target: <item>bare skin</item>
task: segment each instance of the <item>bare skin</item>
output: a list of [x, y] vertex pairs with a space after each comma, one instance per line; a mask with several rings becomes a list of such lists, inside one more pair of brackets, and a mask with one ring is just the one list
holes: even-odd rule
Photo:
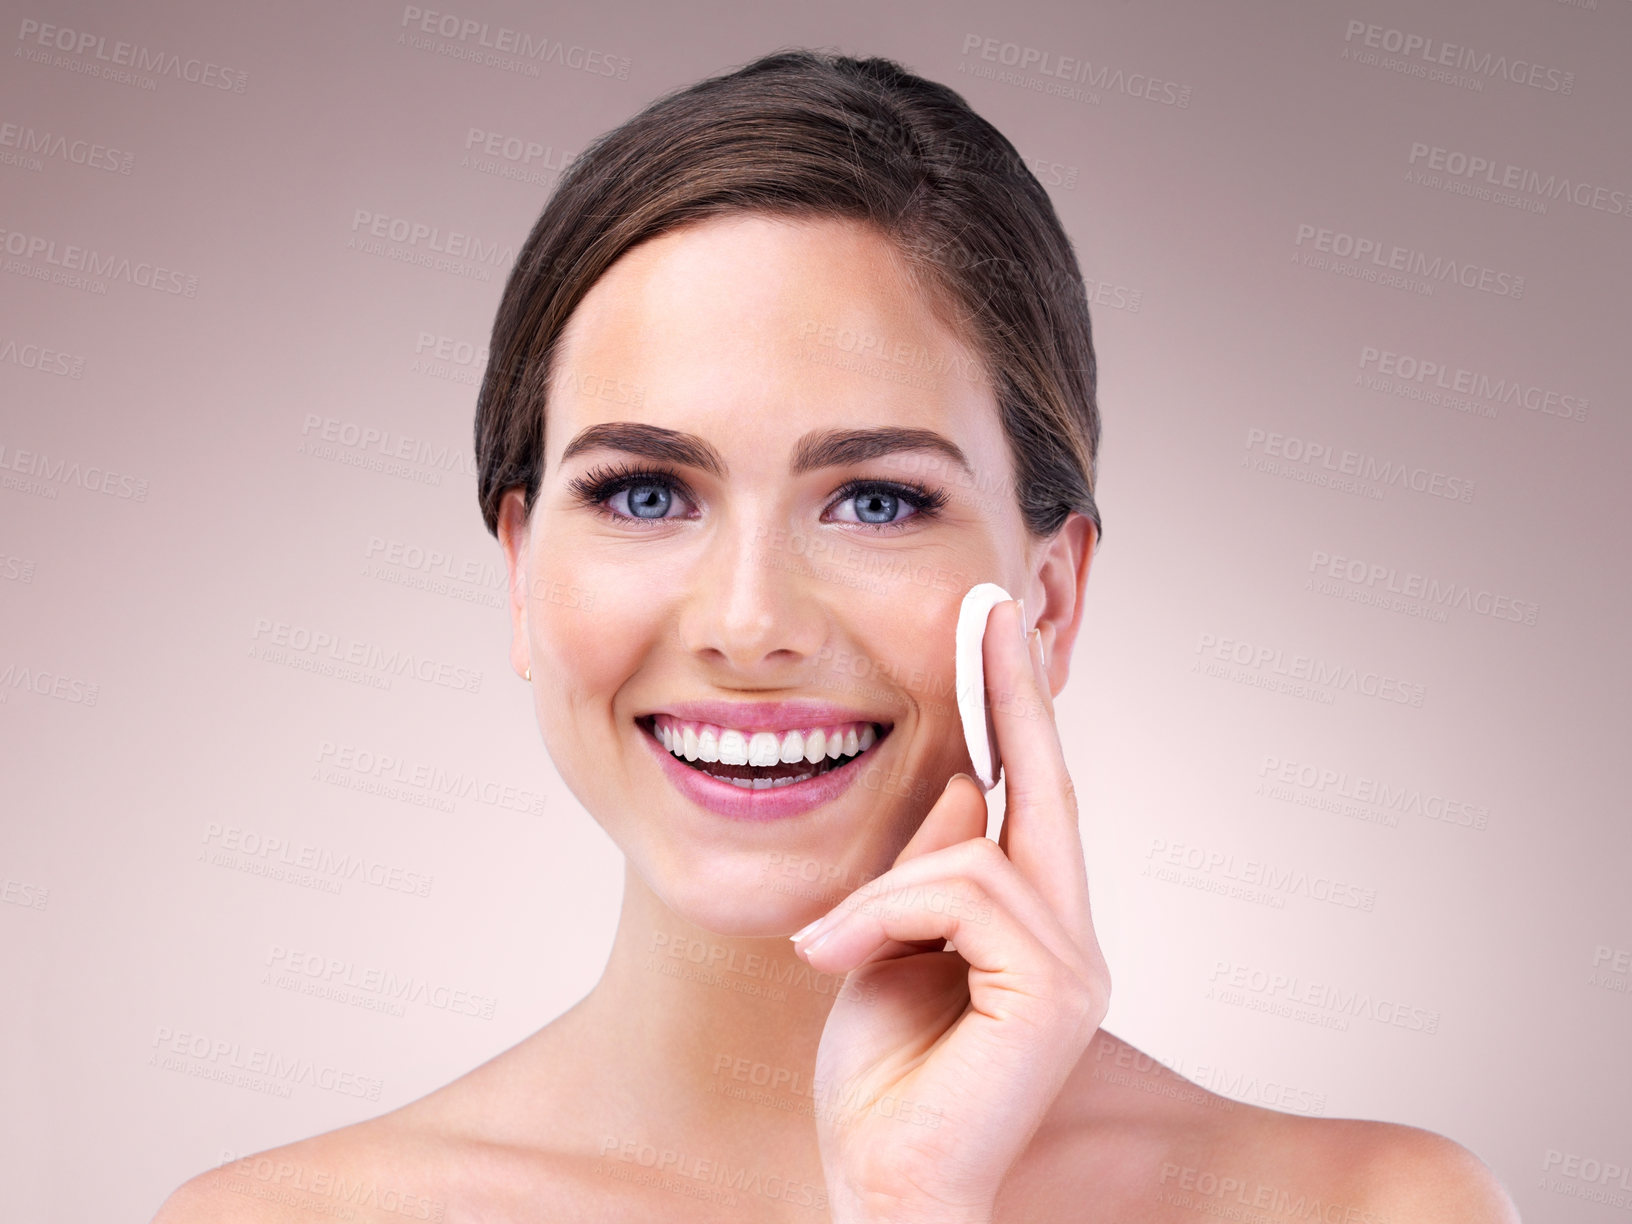
[[[628, 1128], [628, 1114], [618, 1111], [565, 1048], [582, 1019], [577, 1008], [525, 1042], [435, 1093], [389, 1114], [223, 1166], [194, 1178], [168, 1200], [154, 1224], [218, 1221], [302, 1224], [346, 1201], [369, 1224], [428, 1218], [452, 1224], [650, 1218], [674, 1221], [809, 1221], [829, 1218], [821, 1208], [797, 1205], [822, 1172], [813, 1155], [775, 1160], [772, 1147], [746, 1137], [726, 1146], [691, 1137], [695, 1127], [673, 1122], [666, 1147], [680, 1154], [666, 1186], [625, 1180], [650, 1168], [616, 1153], [602, 1158], [598, 1136]], [[1383, 1123], [1282, 1114], [1222, 1098], [1155, 1063], [1155, 1070], [1129, 1070], [1152, 1062], [1102, 1028], [1005, 1184], [994, 1221], [1196, 1222], [1212, 1204], [1252, 1211], [1241, 1218], [1290, 1224], [1303, 1220], [1517, 1222], [1517, 1214], [1491, 1173], [1466, 1150], [1430, 1132]], [[720, 1201], [691, 1197], [703, 1189], [745, 1184], [730, 1175], [742, 1170], [777, 1171], [785, 1180], [769, 1194], [726, 1190]], [[524, 1112], [549, 1120], [520, 1134], [494, 1120]], [[741, 1120], [773, 1125], [781, 1110], [745, 1104]], [[730, 1172], [719, 1180], [691, 1159], [705, 1152]], [[554, 1084], [544, 1110], [536, 1093], [539, 1074]], [[648, 1121], [637, 1128], [656, 1140], [664, 1130]], [[1102, 1078], [1121, 1063], [1121, 1083]]]
[[[924, 293], [884, 238], [856, 225], [736, 216], [662, 236], [625, 255], [586, 295], [568, 328], [550, 402], [543, 484], [532, 512], [509, 493], [498, 532], [511, 578], [512, 665], [532, 678], [539, 727], [566, 784], [626, 854], [624, 909], [604, 976], [585, 1000], [529, 1038], [440, 1090], [388, 1114], [200, 1175], [172, 1195], [155, 1222], [311, 1219], [347, 1202], [358, 1219], [476, 1221], [625, 1220], [1157, 1221], [1225, 1214], [1260, 1220], [1516, 1221], [1505, 1192], [1472, 1154], [1436, 1134], [1390, 1124], [1300, 1117], [1235, 1103], [1187, 1082], [1102, 1029], [1111, 983], [1092, 930], [1074, 798], [1052, 714], [1081, 622], [1094, 530], [1079, 514], [1046, 541], [1024, 531], [995, 399], [949, 313]], [[889, 729], [855, 766], [863, 780], [813, 812], [764, 822], [725, 818], [678, 791], [640, 719], [673, 700], [802, 698], [834, 701]], [[969, 778], [946, 652], [963, 591], [991, 580], [1023, 599], [992, 611], [984, 651], [1006, 778], [1002, 831], [988, 840], [986, 798]], [[604, 447], [563, 454], [584, 429], [619, 422], [682, 432], [708, 444], [714, 462], [670, 463], [683, 483], [656, 497], [647, 477], [591, 506], [572, 487], [600, 464], [652, 462]], [[920, 448], [794, 470], [800, 439], [883, 425], [936, 432], [970, 461], [965, 474]], [[871, 490], [834, 497], [851, 480], [920, 484], [948, 494], [931, 514]], [[822, 944], [787, 936], [832, 911], [838, 933]], [[905, 509], [898, 530], [860, 514]], [[632, 522], [638, 493], [658, 515]], [[560, 593], [592, 591], [593, 613]], [[864, 1092], [833, 1108], [831, 1087]]]

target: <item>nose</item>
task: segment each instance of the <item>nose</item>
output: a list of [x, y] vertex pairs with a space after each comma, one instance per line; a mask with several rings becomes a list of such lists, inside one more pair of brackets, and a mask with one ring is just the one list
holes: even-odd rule
[[799, 683], [792, 674], [804, 672], [817, 656], [829, 633], [829, 610], [807, 558], [787, 532], [746, 518], [721, 529], [708, 540], [688, 578], [690, 588], [681, 599], [677, 630], [681, 646], [724, 678], [766, 686]]

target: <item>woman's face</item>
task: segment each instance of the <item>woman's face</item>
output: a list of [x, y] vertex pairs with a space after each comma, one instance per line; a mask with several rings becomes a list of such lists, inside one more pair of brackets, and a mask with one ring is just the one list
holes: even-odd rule
[[[953, 639], [961, 599], [970, 586], [990, 580], [1027, 599], [1033, 621], [1044, 597], [1012, 487], [1012, 466], [993, 391], [971, 353], [939, 317], [886, 238], [859, 224], [738, 214], [674, 231], [629, 251], [595, 283], [569, 320], [551, 383], [542, 486], [529, 521], [518, 489], [508, 493], [499, 530], [512, 573], [513, 666], [531, 669], [537, 719], [556, 768], [661, 900], [683, 917], [721, 935], [786, 935], [892, 864], [953, 772], [971, 770], [955, 702]], [[778, 772], [797, 776], [833, 762], [811, 733], [876, 724], [884, 733], [852, 763], [791, 785], [746, 789], [703, 772], [769, 773], [682, 761], [654, 738], [661, 723], [723, 751], [733, 729], [754, 752], [754, 731], [771, 731], [777, 760], [804, 751]]]

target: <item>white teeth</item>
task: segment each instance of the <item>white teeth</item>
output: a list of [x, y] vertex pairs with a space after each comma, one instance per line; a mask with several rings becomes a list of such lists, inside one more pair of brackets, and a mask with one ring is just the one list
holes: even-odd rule
[[780, 757], [778, 737], [771, 732], [762, 731], [754, 733], [749, 742], [747, 764], [756, 767], [767, 767], [780, 763]]
[[748, 748], [747, 741], [742, 732], [732, 729], [725, 729], [720, 733], [719, 756], [720, 764], [748, 765]]
[[[654, 719], [653, 733], [671, 754], [688, 761], [766, 768], [803, 761], [816, 766], [826, 759], [836, 761], [842, 756], [853, 756], [870, 749], [880, 736], [871, 723], [853, 723], [841, 726], [795, 729], [780, 734], [769, 731], [746, 732], [699, 723], [683, 723], [666, 715]], [[766, 785], [785, 785], [804, 778], [766, 780]]]
[[744, 779], [712, 775], [718, 780], [727, 782], [741, 789], [750, 789], [754, 790], [778, 788], [804, 781], [813, 776], [813, 774], [807, 774], [792, 777], [771, 779], [765, 778]]
[[826, 735], [823, 729], [817, 728], [806, 738], [804, 756], [809, 763], [815, 764], [826, 755]]

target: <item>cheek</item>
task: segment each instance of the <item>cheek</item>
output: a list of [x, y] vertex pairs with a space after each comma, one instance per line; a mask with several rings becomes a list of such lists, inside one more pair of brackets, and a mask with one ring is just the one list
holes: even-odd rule
[[594, 567], [557, 565], [536, 567], [527, 620], [533, 649], [556, 680], [555, 687], [573, 709], [600, 700], [608, 703], [648, 650], [662, 613], [638, 567]]
[[608, 702], [633, 666], [621, 655], [630, 642], [626, 633], [620, 633], [607, 617], [553, 608], [537, 609], [531, 618], [533, 651], [543, 661], [545, 672], [551, 679], [551, 706], [569, 717], [576, 717], [578, 711], [601, 700]]
[[846, 695], [865, 706], [876, 705], [894, 709], [906, 705], [924, 727], [957, 730], [958, 716], [955, 686], [955, 629], [964, 589], [898, 576], [880, 580], [872, 594], [849, 600], [852, 630], [864, 654], [836, 652], [828, 669], [834, 683], [846, 690]]

